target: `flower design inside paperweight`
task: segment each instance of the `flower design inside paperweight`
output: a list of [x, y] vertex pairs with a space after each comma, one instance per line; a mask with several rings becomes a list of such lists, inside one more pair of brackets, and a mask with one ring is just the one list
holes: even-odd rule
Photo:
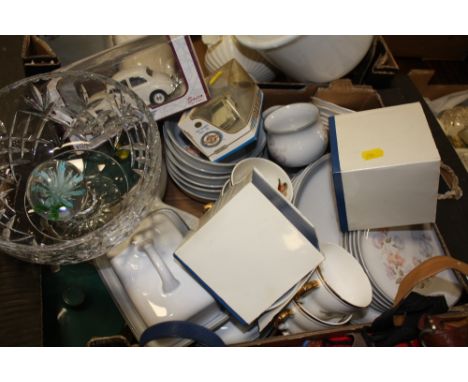
[[43, 163], [32, 172], [28, 181], [27, 188], [27, 197], [35, 212], [47, 219], [53, 221], [65, 221], [70, 219], [81, 210], [81, 206], [86, 195], [86, 188], [82, 172], [73, 164], [69, 161], [55, 159]]

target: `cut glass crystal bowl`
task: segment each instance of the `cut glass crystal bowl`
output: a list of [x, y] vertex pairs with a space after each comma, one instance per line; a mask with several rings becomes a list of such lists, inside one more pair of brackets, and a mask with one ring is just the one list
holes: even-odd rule
[[161, 169], [161, 142], [156, 124], [142, 101], [132, 92], [117, 82], [99, 75], [83, 72], [63, 72], [36, 76], [15, 83], [0, 90], [0, 250], [23, 260], [44, 264], [68, 264], [89, 260], [103, 254], [126, 238], [145, 214], [157, 190]]

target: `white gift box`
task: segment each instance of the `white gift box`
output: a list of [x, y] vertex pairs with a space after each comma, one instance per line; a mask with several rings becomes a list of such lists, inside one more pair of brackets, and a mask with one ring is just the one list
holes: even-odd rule
[[438, 187], [440, 171], [440, 157], [438, 152], [422, 107], [418, 102], [401, 105], [330, 117], [330, 139], [334, 185], [341, 227], [342, 231], [387, 227], [435, 222]]
[[267, 183], [260, 173], [254, 170], [251, 176], [230, 188], [215, 205], [200, 221], [199, 228], [187, 236], [175, 252], [175, 256], [186, 268], [240, 323], [249, 325], [318, 266], [323, 259], [317, 248], [318, 244], [314, 228], [289, 201]]

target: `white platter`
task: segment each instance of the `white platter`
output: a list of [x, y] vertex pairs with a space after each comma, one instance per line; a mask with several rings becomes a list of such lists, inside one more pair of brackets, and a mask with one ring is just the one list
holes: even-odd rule
[[302, 174], [298, 175], [293, 184], [295, 192], [293, 203], [301, 212], [313, 225], [316, 229], [319, 242], [327, 242], [336, 244], [341, 246], [343, 243], [343, 234], [340, 230], [333, 182], [332, 177], [332, 169], [330, 155], [328, 154], [323, 156], [318, 160], [305, 168]]

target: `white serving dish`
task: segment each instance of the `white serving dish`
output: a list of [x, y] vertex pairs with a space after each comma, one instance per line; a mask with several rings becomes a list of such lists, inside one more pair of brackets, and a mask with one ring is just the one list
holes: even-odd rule
[[[149, 256], [140, 250], [135, 250], [130, 247], [130, 240], [117, 247], [109, 254], [100, 258], [96, 261], [98, 271], [137, 339], [146, 328], [157, 323], [172, 320], [188, 320], [214, 330], [227, 321], [228, 317], [209, 294], [177, 263], [172, 255], [175, 249], [189, 229], [197, 227], [198, 219], [186, 213], [176, 210], [161, 203], [157, 207], [156, 212], [151, 219], [144, 219], [137, 230], [141, 230], [152, 226], [155, 234], [154, 248], [157, 254]], [[164, 292], [162, 280], [156, 266], [156, 261], [162, 261], [178, 282], [177, 286], [169, 292]], [[190, 344], [190, 340], [174, 339], [153, 341], [152, 345], [161, 346], [181, 346]]]
[[321, 83], [330, 82], [343, 76], [352, 70], [364, 57], [372, 44], [373, 36], [325, 36], [263, 35], [238, 35], [236, 37], [240, 43], [251, 49], [257, 50], [287, 75], [299, 81]]

